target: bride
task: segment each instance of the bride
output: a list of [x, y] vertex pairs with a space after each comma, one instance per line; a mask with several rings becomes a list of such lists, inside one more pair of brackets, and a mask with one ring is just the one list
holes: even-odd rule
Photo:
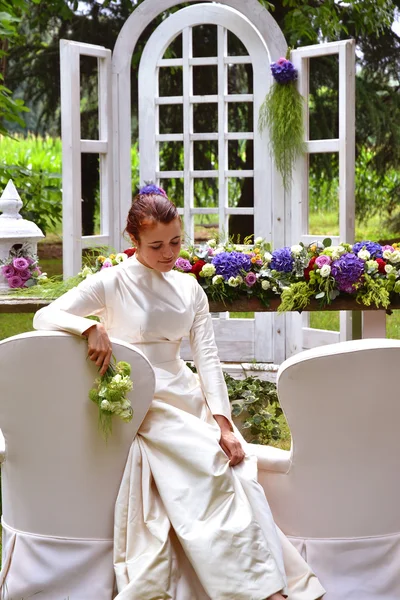
[[[264, 493], [257, 481], [256, 460], [247, 444], [232, 423], [228, 396], [217, 353], [207, 297], [194, 277], [172, 270], [180, 251], [182, 230], [177, 209], [162, 189], [152, 185], [141, 189], [135, 198], [128, 216], [126, 229], [137, 249], [132, 257], [112, 268], [102, 270], [36, 314], [34, 328], [63, 330], [88, 337], [88, 357], [95, 362], [103, 375], [113, 355], [109, 335], [132, 343], [145, 354], [153, 366], [156, 377], [155, 397], [130, 451], [116, 504], [115, 517], [114, 561], [119, 600], [279, 600], [287, 597], [291, 600], [316, 600], [324, 595], [324, 590], [305, 562], [275, 525]], [[189, 336], [198, 376], [193, 373], [179, 357], [180, 342], [184, 336]], [[87, 319], [90, 314], [100, 316], [100, 323]]]

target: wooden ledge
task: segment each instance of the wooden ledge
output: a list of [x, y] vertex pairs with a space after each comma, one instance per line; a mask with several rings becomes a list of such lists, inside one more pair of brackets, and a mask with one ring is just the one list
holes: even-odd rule
[[[280, 304], [280, 299], [276, 297], [270, 299], [270, 307], [264, 307], [257, 298], [244, 298], [238, 299], [231, 303], [226, 303], [210, 301], [210, 311], [215, 313], [228, 311], [231, 312], [276, 312]], [[0, 295], [0, 313], [33, 313], [45, 306], [49, 305], [52, 301], [39, 298], [13, 298], [7, 295]], [[321, 308], [316, 300], [312, 300], [308, 306], [303, 310], [307, 312], [326, 311], [357, 311], [386, 310], [384, 309], [378, 309], [374, 306], [366, 307], [350, 298], [341, 298], [335, 300], [331, 305]], [[389, 313], [393, 310], [400, 309], [400, 297], [397, 302], [393, 303], [386, 309]]]

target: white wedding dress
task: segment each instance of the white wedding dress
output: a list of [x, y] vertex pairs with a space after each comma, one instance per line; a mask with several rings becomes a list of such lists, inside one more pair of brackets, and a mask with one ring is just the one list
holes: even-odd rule
[[[85, 316], [96, 315], [100, 317], [110, 335], [135, 345], [148, 357], [156, 373], [156, 390], [153, 403], [132, 445], [116, 504], [114, 558], [119, 600], [262, 600], [282, 589], [290, 600], [315, 600], [325, 593], [316, 577], [290, 543], [276, 528], [261, 486], [257, 482], [257, 466], [249, 445], [241, 438], [247, 456], [240, 465], [231, 468], [227, 457], [219, 445], [220, 430], [212, 414], [219, 414], [231, 419], [229, 400], [218, 358], [207, 297], [194, 277], [174, 271], [163, 273], [150, 269], [133, 257], [116, 266], [91, 277], [35, 315], [34, 326], [38, 329], [58, 329], [80, 334], [94, 323]], [[189, 336], [198, 376], [193, 373], [179, 357], [180, 342], [184, 336]]]

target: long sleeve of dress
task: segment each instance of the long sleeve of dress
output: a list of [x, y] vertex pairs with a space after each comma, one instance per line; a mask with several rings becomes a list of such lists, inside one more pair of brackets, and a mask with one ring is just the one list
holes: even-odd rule
[[46, 307], [39, 310], [35, 315], [33, 322], [34, 329], [51, 330], [61, 330], [80, 335], [94, 324], [93, 320], [84, 317], [90, 316], [98, 316], [103, 319], [106, 313], [104, 286], [100, 278], [96, 274], [84, 281], [75, 288], [72, 289]]
[[200, 380], [201, 386], [212, 414], [217, 415], [224, 415], [231, 423], [231, 411], [228, 393], [219, 359], [209, 307], [208, 299], [203, 289], [198, 285], [196, 291], [196, 312], [194, 321], [190, 331], [190, 343], [194, 361]]

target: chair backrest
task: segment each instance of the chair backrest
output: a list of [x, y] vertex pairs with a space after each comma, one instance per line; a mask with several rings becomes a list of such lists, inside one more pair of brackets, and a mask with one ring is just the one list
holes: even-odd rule
[[400, 360], [400, 341], [385, 339], [366, 339], [335, 344], [303, 352], [285, 361], [278, 372], [278, 394], [292, 434], [292, 463], [288, 474], [276, 476], [273, 484], [278, 487], [271, 506], [275, 516], [288, 535], [303, 537], [349, 537], [383, 535], [400, 531], [400, 478], [398, 472], [400, 456], [400, 403], [399, 386]]
[[132, 346], [118, 340], [112, 340], [115, 357], [131, 364], [134, 389], [129, 395], [134, 411], [133, 421], [127, 425], [117, 418], [113, 418], [113, 430], [107, 444], [98, 429], [98, 408], [87, 396], [98, 374], [95, 364], [87, 359], [87, 343], [79, 337], [60, 332], [31, 332], [0, 341], [0, 427], [5, 439], [6, 454], [2, 469], [2, 499], [4, 520], [11, 527], [36, 534], [97, 539], [111, 539], [113, 535], [113, 521], [114, 505], [130, 446], [148, 410], [154, 395], [155, 379], [153, 370], [146, 357]]

